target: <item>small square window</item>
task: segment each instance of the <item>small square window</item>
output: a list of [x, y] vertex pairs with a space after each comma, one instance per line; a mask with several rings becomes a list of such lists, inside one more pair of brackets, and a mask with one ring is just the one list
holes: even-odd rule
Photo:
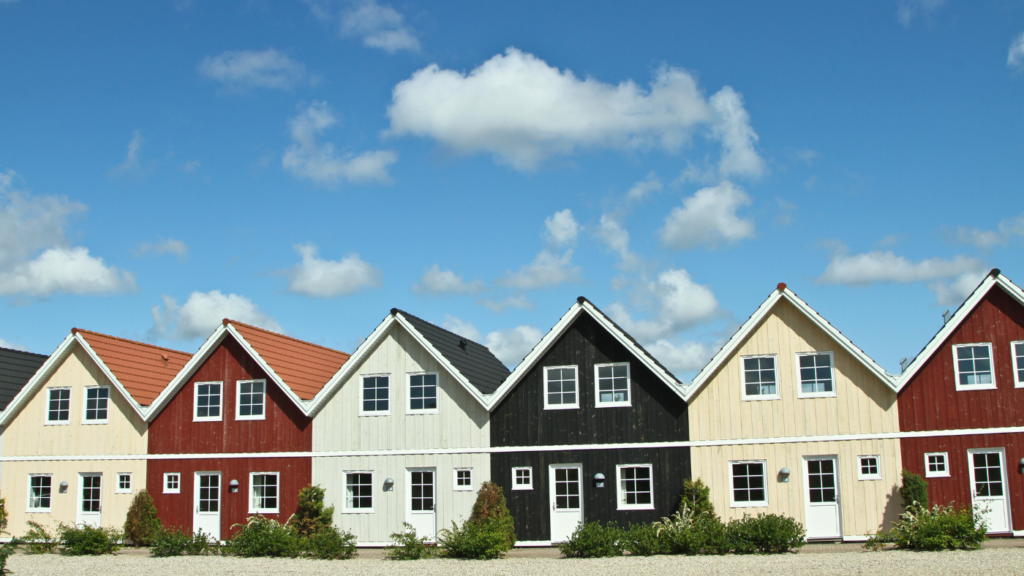
[[742, 398], [746, 400], [779, 399], [778, 382], [775, 356], [741, 357], [743, 376], [743, 389]]
[[279, 487], [279, 474], [275, 472], [250, 473], [250, 484], [251, 488], [249, 513], [278, 513]]
[[437, 385], [438, 375], [434, 373], [427, 374], [413, 374], [409, 375], [409, 413], [438, 413], [438, 387]]
[[70, 424], [70, 408], [71, 388], [52, 388], [48, 390], [47, 424]]
[[370, 471], [345, 472], [345, 499], [343, 503], [343, 513], [373, 513], [373, 473]]
[[544, 367], [544, 406], [545, 410], [560, 409], [579, 409], [579, 401], [577, 373], [577, 366], [560, 366], [558, 367]]
[[618, 510], [654, 509], [653, 498], [652, 467], [649, 463], [641, 465], [617, 465], [617, 486]]
[[595, 366], [596, 407], [614, 407], [631, 405], [629, 363], [620, 363], [618, 364], [599, 364]]
[[470, 491], [473, 489], [472, 468], [462, 468], [460, 469], [455, 469], [455, 485], [454, 490], [459, 491]]
[[265, 419], [265, 408], [266, 386], [265, 380], [237, 381], [237, 409], [236, 420], [260, 420]]
[[1011, 353], [1013, 365], [1015, 386], [1018, 387], [1024, 387], [1024, 342], [1011, 342]]
[[85, 388], [86, 400], [84, 419], [84, 423], [106, 423], [108, 415], [109, 387], [105, 386]]
[[765, 472], [766, 468], [766, 461], [755, 461], [753, 462], [730, 462], [730, 471], [732, 490], [732, 507], [738, 507], [767, 506], [767, 485]]
[[940, 453], [927, 453], [924, 455], [925, 459], [925, 477], [949, 477], [950, 473], [948, 463], [948, 454], [944, 452]]
[[390, 377], [386, 375], [381, 376], [363, 376], [362, 381], [362, 402], [360, 410], [360, 414], [365, 415], [388, 415], [390, 412]]
[[869, 456], [859, 456], [858, 479], [861, 480], [881, 480], [880, 461], [880, 457], [877, 455], [873, 455]]
[[164, 473], [163, 478], [163, 487], [164, 485], [163, 493], [168, 494], [180, 494], [180, 473]]
[[799, 381], [799, 397], [811, 398], [816, 397], [827, 397], [836, 395], [834, 383], [833, 364], [833, 358], [830, 352], [820, 353], [797, 354]]
[[532, 467], [513, 467], [512, 470], [513, 479], [512, 490], [533, 490], [532, 477]]
[[990, 343], [957, 345], [953, 347], [954, 361], [955, 384], [956, 390], [995, 389], [996, 385], [992, 365], [992, 349]]
[[115, 493], [132, 493], [132, 473], [117, 473], [117, 483]]
[[51, 475], [36, 474], [29, 476], [29, 489], [28, 512], [49, 512], [51, 508], [51, 499], [52, 479]]
[[223, 384], [220, 382], [197, 382], [195, 385], [195, 408], [194, 421], [218, 421], [222, 419], [222, 392]]

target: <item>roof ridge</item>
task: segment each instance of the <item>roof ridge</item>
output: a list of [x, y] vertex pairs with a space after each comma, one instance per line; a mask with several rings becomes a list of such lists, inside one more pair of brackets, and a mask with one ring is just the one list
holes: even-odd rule
[[481, 346], [489, 350], [487, 346], [481, 343], [447, 329], [441, 326], [398, 308], [392, 308], [391, 313], [400, 313], [431, 325], [447, 333], [467, 341]]
[[137, 341], [98, 332], [84, 329], [72, 328], [72, 334], [83, 333], [92, 334], [125, 342], [165, 351], [191, 356], [193, 354], [183, 351], [164, 347]]
[[17, 349], [0, 346], [0, 350], [10, 351], [19, 353], [23, 354], [27, 354], [44, 357], [48, 357], [48, 355], [33, 352], [24, 350], [19, 350]]
[[606, 319], [609, 323], [623, 334], [628, 339], [645, 355], [674, 380], [681, 387], [686, 385], [678, 378], [666, 367], [637, 340], [628, 332], [620, 326], [607, 314], [584, 296], [579, 296], [577, 300], [580, 304], [587, 303], [598, 313]]
[[348, 356], [352, 355], [346, 352], [304, 340], [291, 336], [262, 328], [249, 324], [227, 318], [223, 320], [224, 324], [234, 324], [243, 326], [278, 337], [288, 339], [299, 343], [324, 349], [331, 352], [338, 353]]

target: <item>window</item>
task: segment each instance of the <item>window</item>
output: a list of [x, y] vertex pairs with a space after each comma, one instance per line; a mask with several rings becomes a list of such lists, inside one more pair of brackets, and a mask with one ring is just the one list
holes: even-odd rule
[[924, 455], [925, 459], [925, 477], [949, 477], [948, 458], [947, 453], [927, 453]]
[[222, 382], [197, 382], [195, 385], [195, 410], [194, 421], [217, 421], [221, 420], [222, 397]]
[[1015, 387], [1024, 387], [1024, 342], [1011, 342], [1011, 353], [1013, 364]]
[[653, 509], [652, 467], [648, 464], [641, 465], [616, 465], [618, 504], [618, 510], [643, 509]]
[[954, 346], [953, 350], [954, 356], [955, 382], [957, 390], [984, 389], [994, 389], [996, 386], [992, 369], [992, 355], [991, 344], [987, 343], [980, 344], [969, 344]]
[[859, 456], [858, 480], [881, 480], [880, 463], [880, 457], [876, 455], [870, 456]]
[[70, 412], [70, 406], [71, 388], [50, 388], [49, 393], [46, 422], [49, 424], [69, 424]]
[[514, 467], [512, 469], [513, 481], [512, 490], [533, 490], [532, 479], [532, 467]]
[[834, 383], [832, 353], [827, 353], [797, 354], [800, 387], [798, 397], [820, 397], [836, 395]]
[[775, 356], [762, 356], [760, 357], [750, 357], [742, 358], [743, 370], [743, 382], [744, 386], [742, 395], [744, 400], [779, 399], [777, 382], [776, 361]]
[[28, 512], [49, 512], [51, 508], [51, 499], [52, 477], [49, 475], [29, 475], [29, 493]]
[[409, 376], [409, 412], [432, 413], [438, 412], [437, 374], [433, 373], [427, 374], [414, 374]]
[[472, 468], [456, 468], [454, 471], [454, 490], [459, 491], [470, 491], [473, 489]]
[[261, 420], [265, 419], [265, 407], [266, 385], [265, 380], [253, 380], [249, 381], [237, 381], [237, 409], [236, 420]]
[[766, 466], [766, 461], [756, 461], [754, 462], [730, 462], [730, 468], [732, 491], [732, 507], [768, 506], [767, 497], [765, 472]]
[[362, 380], [362, 402], [360, 414], [381, 415], [386, 415], [390, 413], [389, 402], [389, 376], [364, 376]]
[[629, 373], [629, 363], [616, 364], [595, 365], [597, 396], [596, 407], [603, 407], [630, 406]]
[[345, 472], [345, 496], [343, 512], [348, 513], [369, 513], [373, 512], [373, 473], [370, 471]]
[[579, 409], [579, 402], [577, 384], [577, 366], [562, 366], [560, 367], [544, 367], [544, 388], [545, 392], [544, 409]]
[[89, 387], [85, 388], [86, 397], [84, 422], [89, 423], [106, 423], [108, 415], [109, 387], [105, 386], [99, 387]]
[[132, 473], [117, 473], [117, 483], [115, 493], [131, 493], [132, 489]]
[[278, 482], [279, 474], [276, 472], [268, 472], [266, 473], [250, 473], [250, 485], [251, 489], [250, 498], [250, 513], [278, 513]]
[[176, 494], [180, 493], [180, 473], [164, 473], [163, 478], [164, 478], [163, 487], [164, 485], [163, 493], [168, 494]]

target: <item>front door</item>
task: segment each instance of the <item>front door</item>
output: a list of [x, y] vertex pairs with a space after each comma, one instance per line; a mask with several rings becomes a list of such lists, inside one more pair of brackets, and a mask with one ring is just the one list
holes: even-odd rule
[[434, 541], [436, 537], [436, 493], [435, 486], [436, 468], [408, 468], [407, 473], [408, 484], [410, 488], [407, 521], [416, 531], [417, 537], [424, 537], [429, 541]]
[[968, 450], [968, 457], [971, 476], [973, 503], [979, 505], [983, 510], [982, 515], [990, 533], [1010, 532], [1010, 527], [1007, 494], [1005, 483], [1004, 460], [1004, 449], [992, 449]]
[[551, 542], [555, 543], [567, 540], [583, 520], [582, 497], [582, 466], [578, 464], [554, 464], [549, 466], [549, 492], [551, 503]]
[[805, 458], [806, 502], [806, 539], [842, 539], [840, 506], [840, 498], [838, 477], [838, 459], [834, 456], [817, 456]]
[[79, 481], [80, 485], [79, 496], [79, 503], [76, 523], [99, 527], [101, 522], [101, 499], [102, 475], [98, 473], [81, 473]]
[[194, 505], [193, 528], [195, 534], [201, 530], [210, 540], [215, 542], [220, 540], [221, 486], [221, 472], [196, 472], [194, 480]]

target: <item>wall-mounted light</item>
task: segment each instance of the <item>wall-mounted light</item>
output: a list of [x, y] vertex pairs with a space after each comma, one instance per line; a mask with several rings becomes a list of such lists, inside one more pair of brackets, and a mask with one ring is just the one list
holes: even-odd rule
[[239, 483], [238, 481], [233, 479], [229, 483], [229, 493], [237, 493], [239, 489]]
[[785, 467], [779, 470], [778, 477], [779, 482], [785, 483], [789, 483], [791, 471]]
[[1020, 461], [1019, 466], [1019, 472], [1024, 473], [1024, 459], [1023, 457]]
[[66, 493], [68, 489], [68, 482], [66, 481], [62, 481], [59, 485], [59, 493]]
[[384, 480], [383, 490], [386, 491], [392, 491], [394, 486], [395, 480], [389, 477]]
[[603, 488], [605, 484], [605, 477], [602, 473], [598, 473], [594, 475], [594, 488]]

